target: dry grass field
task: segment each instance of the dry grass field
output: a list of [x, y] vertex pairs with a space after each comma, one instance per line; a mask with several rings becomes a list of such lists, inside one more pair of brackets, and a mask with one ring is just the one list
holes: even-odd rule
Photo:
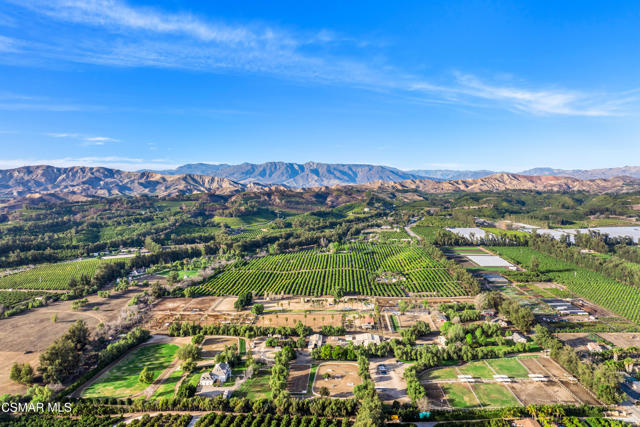
[[[327, 362], [318, 366], [313, 387], [313, 392], [319, 394], [320, 388], [327, 387], [332, 398], [348, 398], [353, 397], [353, 390], [355, 386], [361, 384], [362, 380], [358, 374], [358, 369], [357, 364], [350, 362]], [[324, 379], [326, 373], [330, 376]]]

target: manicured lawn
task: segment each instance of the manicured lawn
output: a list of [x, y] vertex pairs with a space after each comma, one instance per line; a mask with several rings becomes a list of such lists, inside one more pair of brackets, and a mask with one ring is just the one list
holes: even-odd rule
[[309, 382], [306, 394], [311, 396], [312, 392], [312, 389], [317, 370], [317, 369], [319, 365], [317, 364], [313, 364], [311, 368], [309, 378]]
[[458, 374], [455, 367], [449, 367], [447, 368], [440, 368], [429, 371], [425, 374], [427, 379], [433, 380], [444, 379], [456, 379], [458, 376]]
[[154, 373], [154, 381], [163, 370], [167, 368], [175, 356], [178, 346], [171, 344], [159, 344], [141, 347], [135, 350], [111, 369], [95, 383], [85, 390], [83, 397], [129, 397], [144, 390], [149, 385], [138, 381], [138, 377], [141, 371], [146, 367]]
[[467, 384], [447, 383], [449, 384], [441, 384], [443, 390], [450, 405], [455, 408], [466, 408], [481, 407], [480, 402], [475, 397]]
[[506, 407], [519, 406], [520, 404], [509, 390], [504, 385], [498, 384], [493, 384], [477, 383], [472, 385], [473, 388], [478, 398], [484, 406], [495, 407]]
[[239, 353], [242, 355], [246, 353], [246, 342], [244, 338], [239, 338]]
[[194, 372], [189, 375], [185, 380], [185, 382], [194, 386], [197, 386], [204, 371], [200, 372]]
[[483, 360], [471, 362], [464, 365], [458, 368], [461, 374], [468, 375], [472, 375], [474, 378], [491, 379], [493, 378], [493, 373]]
[[151, 398], [157, 399], [162, 398], [168, 399], [173, 397], [175, 392], [175, 388], [177, 384], [182, 376], [184, 372], [178, 368], [167, 378], [165, 380]]
[[515, 358], [504, 358], [502, 359], [490, 359], [486, 362], [495, 370], [497, 374], [506, 375], [510, 377], [517, 378], [528, 378], [529, 371]]
[[238, 394], [247, 398], [250, 400], [254, 400], [262, 398], [271, 398], [271, 390], [269, 385], [269, 381], [271, 377], [271, 369], [260, 369], [254, 376], [243, 383], [238, 390]]

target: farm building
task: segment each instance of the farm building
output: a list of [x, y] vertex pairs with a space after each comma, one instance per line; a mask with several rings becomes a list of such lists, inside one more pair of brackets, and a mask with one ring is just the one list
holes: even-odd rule
[[199, 385], [208, 386], [213, 385], [216, 383], [222, 384], [226, 382], [230, 377], [232, 372], [228, 364], [223, 362], [215, 365], [212, 371], [202, 374]]
[[374, 319], [372, 316], [369, 315], [357, 320], [357, 324], [360, 328], [365, 329], [373, 329], [373, 328], [375, 324]]
[[527, 338], [517, 332], [514, 332], [511, 338], [516, 343], [527, 343]]
[[377, 345], [380, 344], [381, 340], [380, 336], [375, 334], [367, 333], [351, 335], [346, 335], [345, 338], [347, 341], [351, 341], [355, 346], [366, 346], [372, 343]]
[[589, 352], [602, 352], [603, 350], [602, 346], [599, 343], [595, 342], [589, 342], [587, 345], [587, 350], [588, 348]]
[[322, 335], [318, 334], [314, 334], [309, 337], [308, 349], [310, 351], [321, 346], [322, 346], [323, 339]]

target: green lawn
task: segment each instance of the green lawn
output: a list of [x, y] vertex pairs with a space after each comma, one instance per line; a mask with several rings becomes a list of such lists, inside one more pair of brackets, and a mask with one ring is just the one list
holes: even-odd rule
[[472, 408], [481, 407], [480, 403], [473, 394], [468, 385], [455, 383], [448, 383], [446, 384], [441, 384], [443, 390], [450, 405], [455, 408]]
[[269, 385], [269, 381], [271, 377], [271, 369], [261, 369], [251, 378], [245, 381], [240, 387], [236, 393], [241, 396], [248, 398], [250, 400], [254, 400], [264, 398], [271, 398], [271, 390]]
[[319, 365], [317, 364], [313, 364], [310, 371], [309, 382], [306, 394], [311, 396], [312, 392], [312, 389], [317, 370], [317, 369]]
[[446, 368], [439, 368], [428, 371], [425, 378], [430, 380], [447, 379], [457, 379], [458, 373], [455, 367], [448, 367]]
[[141, 371], [146, 367], [153, 371], [154, 379], [158, 377], [163, 370], [167, 368], [175, 357], [178, 346], [171, 344], [159, 344], [140, 347], [135, 350], [117, 364], [104, 375], [95, 383], [85, 390], [82, 397], [129, 397], [144, 390], [149, 385], [138, 381], [138, 377]]
[[506, 375], [510, 377], [517, 378], [528, 378], [529, 371], [515, 358], [504, 358], [502, 359], [490, 359], [486, 361], [496, 372], [497, 374]]
[[185, 382], [194, 386], [197, 386], [204, 371], [202, 372], [194, 372], [189, 375], [185, 380]]
[[157, 399], [162, 398], [168, 399], [174, 397], [175, 389], [176, 386], [182, 376], [184, 372], [178, 368], [167, 378], [165, 380], [151, 398]]
[[472, 375], [474, 378], [491, 379], [493, 378], [493, 373], [483, 360], [468, 363], [458, 368], [461, 374], [468, 375]]
[[473, 389], [483, 406], [496, 407], [511, 407], [520, 405], [516, 398], [513, 395], [504, 385], [498, 384], [493, 384], [477, 383], [472, 385]]
[[246, 342], [244, 338], [239, 338], [239, 349], [238, 349], [240, 354], [243, 355], [246, 353]]

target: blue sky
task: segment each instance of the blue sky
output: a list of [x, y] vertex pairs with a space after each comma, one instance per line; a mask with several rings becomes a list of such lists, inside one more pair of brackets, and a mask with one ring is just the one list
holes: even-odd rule
[[163, 168], [191, 162], [231, 163], [277, 161], [385, 164], [404, 169], [467, 169], [520, 170], [541, 165], [568, 169], [640, 165], [640, 8], [637, 2], [549, 1], [414, 1], [392, 2], [360, 1], [200, 1], [0, 0], [0, 169], [38, 163], [61, 165], [101, 165], [126, 169]]

